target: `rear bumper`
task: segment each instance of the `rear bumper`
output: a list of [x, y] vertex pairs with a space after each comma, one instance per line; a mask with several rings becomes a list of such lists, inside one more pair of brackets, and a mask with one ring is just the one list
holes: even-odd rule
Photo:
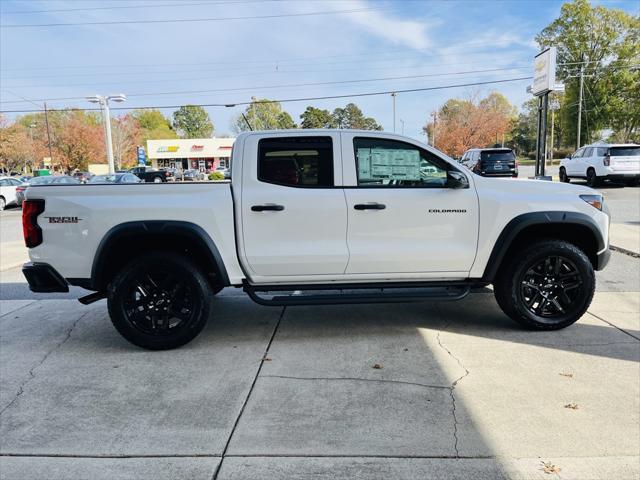
[[69, 287], [67, 282], [51, 265], [44, 263], [32, 263], [30, 262], [23, 265], [22, 271], [29, 285], [31, 291], [39, 293], [62, 292], [69, 292]]
[[610, 173], [606, 175], [606, 178], [610, 180], [629, 180], [640, 179], [640, 172], [626, 173], [621, 172], [618, 172], [614, 173]]

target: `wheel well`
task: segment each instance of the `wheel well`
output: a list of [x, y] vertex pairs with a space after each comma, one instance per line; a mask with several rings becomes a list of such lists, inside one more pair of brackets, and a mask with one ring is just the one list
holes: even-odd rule
[[524, 228], [515, 236], [502, 260], [499, 270], [504, 266], [505, 260], [517, 255], [519, 250], [535, 241], [546, 238], [565, 241], [574, 245], [583, 251], [587, 256], [594, 267], [597, 267], [598, 240], [593, 232], [589, 227], [579, 224], [553, 223], [547, 223], [532, 225]]
[[152, 231], [138, 232], [125, 232], [121, 234], [111, 236], [105, 244], [99, 247], [93, 266], [91, 283], [93, 288], [99, 291], [104, 290], [125, 265], [144, 254], [152, 252], [170, 252], [183, 255], [191, 260], [202, 270], [212, 287], [229, 284], [227, 276], [218, 254], [211, 249], [203, 239], [191, 232], [164, 232], [160, 234]]

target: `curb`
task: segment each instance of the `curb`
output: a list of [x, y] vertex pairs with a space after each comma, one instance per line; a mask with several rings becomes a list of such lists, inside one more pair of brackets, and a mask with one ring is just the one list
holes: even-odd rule
[[610, 244], [609, 249], [613, 251], [616, 251], [625, 255], [630, 256], [634, 258], [640, 258], [640, 253], [636, 252], [620, 247], [615, 246]]

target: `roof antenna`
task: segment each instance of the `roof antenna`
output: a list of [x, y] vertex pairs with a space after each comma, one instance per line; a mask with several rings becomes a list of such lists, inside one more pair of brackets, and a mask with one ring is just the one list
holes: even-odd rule
[[242, 116], [246, 123], [249, 128], [250, 131], [253, 131], [253, 129], [244, 112], [241, 112]]

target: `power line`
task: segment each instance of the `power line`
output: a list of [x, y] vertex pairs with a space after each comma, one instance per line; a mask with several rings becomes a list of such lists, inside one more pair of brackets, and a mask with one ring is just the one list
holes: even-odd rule
[[130, 25], [133, 24], [155, 24], [178, 23], [192, 23], [241, 20], [260, 19], [267, 19], [293, 17], [299, 17], [323, 15], [345, 14], [358, 13], [369, 11], [382, 10], [375, 8], [364, 8], [360, 9], [340, 10], [297, 13], [261, 15], [248, 16], [226, 17], [183, 19], [138, 20], [109, 21], [89, 22], [67, 23], [29, 24], [18, 24], [0, 25], [0, 28], [28, 28], [51, 27], [80, 26], [111, 25], [124, 24]]
[[[457, 84], [453, 84], [440, 86], [405, 89], [395, 89], [382, 91], [311, 97], [290, 98], [269, 100], [268, 99], [252, 101], [200, 104], [190, 104], [203, 107], [224, 107], [228, 108], [256, 104], [288, 103], [305, 101], [322, 100], [388, 95], [392, 93], [409, 93], [457, 88], [465, 87], [514, 82], [527, 80], [531, 80], [531, 76], [523, 77]], [[115, 107], [111, 110], [159, 109], [174, 109], [179, 108], [183, 105], [157, 105], [153, 106], [123, 107]], [[44, 110], [2, 110], [0, 113], [37, 113]], [[49, 109], [52, 111], [76, 110], [81, 111], [97, 111], [100, 109], [94, 108], [68, 108], [64, 109]]]
[[[178, 91], [147, 93], [134, 93], [126, 95], [129, 97], [157, 96], [176, 95], [197, 94], [227, 92], [267, 89], [289, 88], [313, 86], [323, 86], [372, 82], [398, 80], [405, 80], [436, 77], [441, 77], [473, 74], [515, 70], [522, 70], [522, 68], [514, 67], [456, 72], [435, 73], [431, 74], [385, 77], [358, 79], [338, 80], [334, 81], [288, 84], [270, 85], [213, 89]], [[54, 101], [83, 99], [86, 97], [64, 97], [60, 98], [37, 99], [41, 101]], [[17, 103], [23, 103], [19, 101], [0, 101], [0, 104]], [[145, 80], [137, 83], [147, 83]]]
[[46, 13], [72, 12], [83, 11], [109, 10], [122, 9], [156, 8], [175, 7], [220, 5], [231, 4], [262, 3], [260, 2], [279, 1], [277, 0], [238, 0], [234, 1], [231, 0], [227, 1], [215, 1], [192, 3], [178, 3], [168, 4], [160, 3], [137, 5], [125, 5], [101, 7], [87, 7], [79, 8], [59, 9], [41, 10], [19, 11], [1, 12], [5, 15], [35, 14]]

